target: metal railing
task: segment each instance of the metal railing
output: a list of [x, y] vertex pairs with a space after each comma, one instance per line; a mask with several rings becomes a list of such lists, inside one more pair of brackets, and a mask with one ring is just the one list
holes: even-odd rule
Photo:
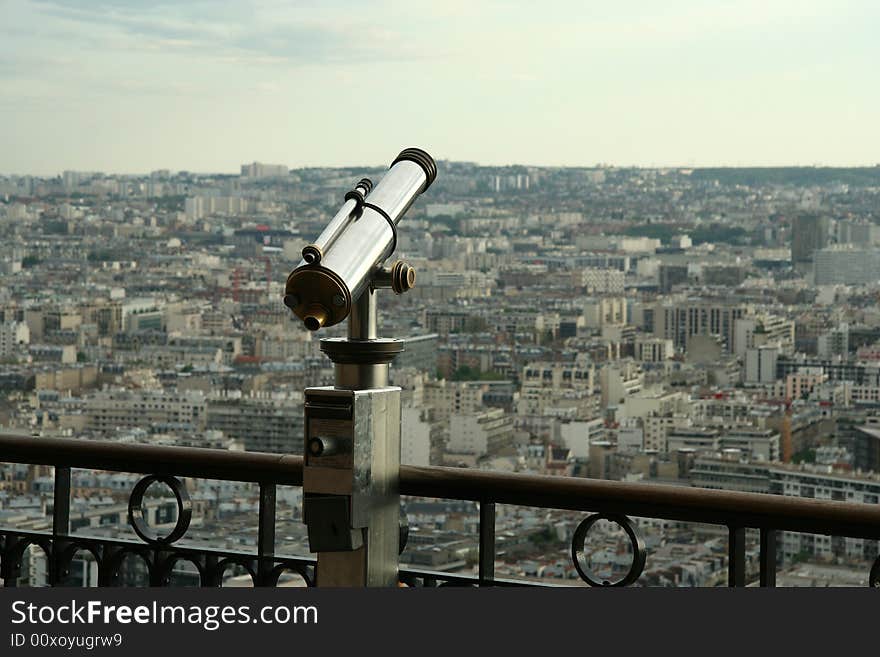
[[[280, 556], [275, 554], [276, 487], [302, 485], [302, 458], [298, 456], [3, 435], [0, 439], [0, 462], [55, 466], [51, 534], [0, 527], [0, 574], [6, 586], [16, 586], [24, 552], [33, 544], [43, 549], [48, 559], [48, 584], [60, 584], [76, 552], [88, 550], [98, 565], [98, 586], [112, 586], [118, 582], [121, 563], [131, 554], [145, 561], [151, 586], [167, 585], [176, 564], [187, 560], [196, 566], [201, 586], [219, 586], [227, 569], [234, 566], [250, 574], [256, 586], [274, 586], [285, 571], [299, 574], [307, 585], [315, 584], [315, 559]], [[649, 485], [566, 477], [511, 474], [453, 468], [401, 466], [400, 491], [402, 495], [479, 502], [478, 577], [415, 569], [401, 569], [400, 580], [411, 585], [525, 585], [533, 582], [495, 578], [495, 515], [496, 503], [592, 513], [576, 529], [570, 555], [579, 575], [591, 585], [627, 585], [637, 582], [648, 557], [639, 529], [629, 516], [709, 524], [728, 528], [728, 585], [746, 586], [746, 529], [759, 530], [759, 585], [775, 586], [777, 532], [787, 531], [876, 540], [880, 538], [880, 506], [663, 485]], [[257, 553], [186, 547], [174, 544], [185, 535], [191, 518], [191, 502], [178, 476], [254, 483], [259, 485]], [[144, 474], [129, 496], [128, 520], [141, 542], [75, 535], [70, 532], [71, 468]], [[631, 543], [632, 567], [619, 581], [610, 582], [592, 573], [583, 546], [591, 525], [603, 518], [619, 524]], [[176, 524], [168, 535], [155, 534], [144, 520], [141, 512], [144, 491], [156, 481], [166, 483], [175, 495], [178, 509]], [[880, 557], [874, 560], [869, 577], [870, 586], [880, 586]]]

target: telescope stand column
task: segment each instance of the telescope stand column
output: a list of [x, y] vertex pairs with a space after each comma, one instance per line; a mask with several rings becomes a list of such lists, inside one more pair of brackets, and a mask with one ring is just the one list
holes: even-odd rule
[[306, 443], [304, 469], [304, 518], [309, 530], [310, 549], [317, 554], [317, 585], [322, 587], [343, 586], [396, 586], [398, 580], [400, 427], [401, 421], [400, 388], [388, 386], [389, 363], [403, 348], [403, 340], [376, 339], [376, 315], [375, 292], [367, 289], [352, 308], [348, 339], [322, 339], [321, 348], [335, 364], [335, 387], [308, 388], [305, 392], [306, 408]]
[[349, 340], [377, 340], [377, 304], [376, 291], [369, 286], [353, 305], [349, 318], [348, 335]]

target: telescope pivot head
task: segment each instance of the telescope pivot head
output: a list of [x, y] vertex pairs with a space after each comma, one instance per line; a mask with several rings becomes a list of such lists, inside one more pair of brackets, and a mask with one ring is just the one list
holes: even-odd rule
[[[288, 277], [285, 288], [285, 305], [302, 320], [307, 329], [314, 332], [325, 326], [332, 326], [344, 320], [351, 310], [352, 300], [349, 290], [335, 273], [316, 264], [297, 268]], [[289, 300], [295, 303], [287, 303]]]

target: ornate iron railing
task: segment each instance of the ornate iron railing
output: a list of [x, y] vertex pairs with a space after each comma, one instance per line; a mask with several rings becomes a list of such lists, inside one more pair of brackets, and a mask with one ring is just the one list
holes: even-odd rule
[[[0, 574], [6, 586], [16, 586], [24, 552], [32, 545], [40, 546], [48, 558], [48, 584], [59, 585], [77, 552], [87, 550], [98, 565], [98, 586], [112, 586], [118, 582], [120, 567], [128, 555], [138, 555], [146, 564], [150, 586], [166, 586], [177, 563], [188, 560], [197, 568], [201, 586], [219, 586], [227, 569], [233, 566], [251, 575], [256, 586], [274, 586], [285, 571], [298, 574], [308, 586], [315, 584], [315, 559], [275, 555], [276, 487], [302, 485], [302, 458], [298, 456], [17, 436], [0, 436], [0, 462], [55, 466], [51, 533], [0, 527]], [[777, 532], [787, 531], [876, 540], [880, 537], [880, 506], [663, 485], [649, 485], [577, 478], [510, 474], [452, 468], [402, 466], [400, 474], [400, 494], [430, 498], [467, 500], [479, 503], [478, 577], [419, 569], [401, 569], [401, 581], [410, 585], [497, 586], [534, 584], [528, 581], [495, 578], [495, 517], [496, 503], [591, 513], [575, 530], [570, 556], [580, 577], [593, 586], [627, 585], [638, 581], [647, 558], [644, 542], [631, 516], [716, 525], [728, 528], [728, 585], [746, 585], [746, 529], [756, 529], [760, 532], [759, 585], [775, 586]], [[259, 484], [257, 553], [186, 547], [175, 544], [186, 534], [191, 516], [191, 503], [179, 476]], [[70, 530], [71, 468], [146, 474], [135, 486], [129, 498], [128, 521], [141, 542], [75, 535]], [[628, 572], [616, 582], [604, 579], [591, 572], [583, 547], [590, 527], [603, 518], [618, 524], [628, 534], [633, 562]], [[171, 533], [162, 536], [150, 528], [141, 515], [144, 491], [156, 481], [166, 484], [175, 496], [179, 511]], [[880, 586], [880, 557], [874, 560], [869, 577], [870, 586]]]

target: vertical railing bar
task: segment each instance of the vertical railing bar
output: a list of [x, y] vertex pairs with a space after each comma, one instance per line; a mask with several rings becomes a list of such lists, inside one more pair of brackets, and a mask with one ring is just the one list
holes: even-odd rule
[[162, 572], [164, 568], [166, 556], [165, 551], [160, 548], [162, 547], [155, 547], [151, 550], [152, 564], [149, 574], [150, 587], [162, 587], [166, 585]]
[[776, 587], [776, 530], [769, 528], [760, 528], [760, 587]]
[[71, 482], [71, 468], [67, 466], [55, 466], [54, 471], [53, 510], [52, 530], [53, 534], [51, 550], [46, 556], [49, 563], [49, 582], [50, 586], [56, 586], [60, 583], [61, 575], [61, 561], [65, 545], [64, 538], [70, 535], [70, 504]]
[[745, 528], [730, 526], [729, 531], [728, 560], [728, 587], [745, 587]]
[[63, 536], [64, 537], [68, 536], [70, 531], [70, 503], [71, 481], [71, 468], [66, 466], [56, 466], [55, 471], [53, 505], [53, 537]]
[[13, 564], [9, 558], [15, 545], [18, 541], [11, 536], [7, 536], [3, 546], [4, 552], [0, 561], [0, 575], [2, 575], [4, 582], [4, 587], [13, 588], [17, 588], [17, 578], [16, 573], [20, 573], [21, 561], [20, 558], [18, 564]]
[[276, 484], [267, 482], [260, 482], [259, 489], [258, 535], [257, 547], [258, 551], [258, 586], [264, 586], [272, 569], [275, 547]]
[[480, 504], [479, 543], [478, 561], [479, 569], [479, 585], [483, 586], [490, 583], [494, 579], [495, 555], [495, 503], [483, 501]]
[[111, 567], [113, 564], [116, 550], [108, 545], [106, 545], [102, 551], [102, 560], [99, 568], [98, 581], [98, 586], [99, 588], [112, 586], [113, 580], [113, 575]]
[[205, 553], [203, 556], [203, 565], [204, 571], [200, 581], [200, 586], [204, 588], [211, 587], [217, 587], [221, 586], [223, 573], [218, 569], [219, 560], [216, 555]]

